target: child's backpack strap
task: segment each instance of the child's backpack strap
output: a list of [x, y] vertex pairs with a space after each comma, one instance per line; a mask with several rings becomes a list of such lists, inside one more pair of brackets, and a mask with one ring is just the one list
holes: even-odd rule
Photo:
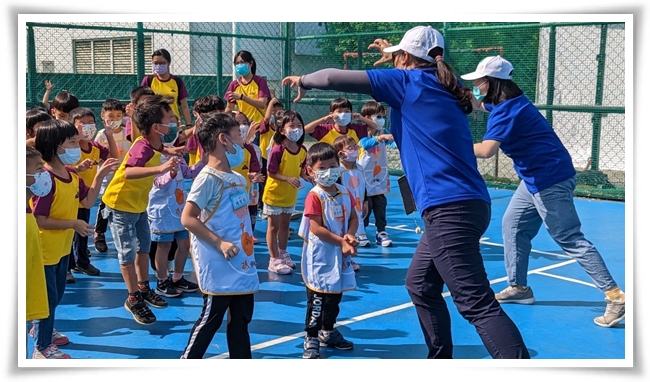
[[151, 87], [152, 82], [154, 77], [154, 75], [148, 75], [146, 76], [147, 80], [147, 86]]

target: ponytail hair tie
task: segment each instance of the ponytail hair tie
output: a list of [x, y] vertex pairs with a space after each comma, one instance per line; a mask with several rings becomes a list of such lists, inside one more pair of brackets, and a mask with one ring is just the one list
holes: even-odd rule
[[442, 60], [444, 58], [440, 55], [438, 55], [435, 57], [435, 61], [437, 62]]

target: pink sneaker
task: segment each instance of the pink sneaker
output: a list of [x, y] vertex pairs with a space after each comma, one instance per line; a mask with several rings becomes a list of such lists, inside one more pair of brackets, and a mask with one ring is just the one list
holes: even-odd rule
[[291, 268], [294, 269], [296, 268], [296, 265], [292, 260], [289, 254], [286, 250], [280, 250], [279, 253], [279, 257], [283, 262], [285, 264]]
[[[60, 346], [67, 345], [69, 342], [69, 338], [65, 335], [59, 332], [55, 329], [53, 329], [52, 342], [53, 345]], [[32, 321], [31, 326], [29, 333], [29, 337], [34, 338], [34, 324]]]
[[351, 261], [354, 272], [359, 271], [360, 267], [358, 264], [353, 261]]
[[274, 272], [280, 274], [286, 275], [287, 274], [291, 274], [293, 271], [291, 267], [284, 263], [282, 258], [278, 257], [279, 258], [272, 258], [271, 256], [269, 263], [268, 269], [270, 272]]
[[259, 242], [259, 240], [255, 237], [253, 237], [253, 244], [258, 244]]
[[47, 348], [42, 351], [35, 349], [33, 355], [32, 359], [71, 359], [70, 355], [61, 352], [56, 345], [50, 344]]

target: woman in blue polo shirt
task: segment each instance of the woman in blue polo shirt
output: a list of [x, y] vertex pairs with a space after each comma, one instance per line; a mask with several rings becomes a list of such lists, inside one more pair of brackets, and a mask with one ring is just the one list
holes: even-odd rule
[[425, 232], [418, 245], [406, 277], [406, 287], [415, 306], [428, 349], [428, 358], [452, 358], [451, 322], [446, 302], [442, 296], [443, 286], [447, 284], [453, 300], [461, 315], [475, 327], [485, 346], [493, 358], [530, 358], [519, 330], [497, 302], [488, 281], [480, 251], [479, 239], [489, 225], [491, 212], [490, 199], [485, 183], [477, 168], [467, 114], [472, 111], [472, 95], [470, 90], [460, 84], [450, 68], [442, 59], [444, 43], [441, 33], [430, 27], [418, 26], [406, 32], [399, 45], [393, 46], [385, 40], [378, 39], [368, 47], [382, 51], [382, 57], [374, 66], [391, 61], [396, 68], [364, 71], [327, 69], [300, 77], [292, 76], [283, 79], [283, 85], [298, 86], [297, 103], [310, 88], [355, 93], [370, 94], [378, 101], [387, 103], [391, 108], [391, 131], [400, 152], [400, 158], [417, 206], [425, 223]]
[[582, 266], [598, 288], [604, 292], [607, 306], [605, 314], [594, 319], [595, 324], [604, 327], [613, 327], [625, 317], [625, 295], [614, 281], [601, 256], [593, 244], [586, 239], [581, 231], [581, 224], [573, 202], [573, 193], [576, 186], [576, 174], [570, 155], [545, 118], [512, 80], [513, 65], [500, 56], [491, 56], [482, 60], [474, 72], [461, 76], [464, 80], [473, 80], [474, 105], [477, 109], [490, 112], [483, 141], [474, 145], [475, 156], [482, 158], [491, 158], [500, 149], [513, 160], [514, 169], [522, 180], [511, 200], [502, 219], [502, 233], [504, 241], [504, 256], [509, 286], [495, 296], [500, 303], [532, 304], [535, 300], [532, 290], [527, 284], [528, 261], [531, 249], [531, 241], [544, 223], [550, 235], [568, 255], [572, 256]]

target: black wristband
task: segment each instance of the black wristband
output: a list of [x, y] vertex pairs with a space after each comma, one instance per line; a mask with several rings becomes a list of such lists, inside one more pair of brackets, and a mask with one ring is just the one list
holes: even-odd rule
[[304, 75], [299, 78], [299, 87], [305, 90], [310, 90], [313, 88], [306, 87], [303, 82]]

